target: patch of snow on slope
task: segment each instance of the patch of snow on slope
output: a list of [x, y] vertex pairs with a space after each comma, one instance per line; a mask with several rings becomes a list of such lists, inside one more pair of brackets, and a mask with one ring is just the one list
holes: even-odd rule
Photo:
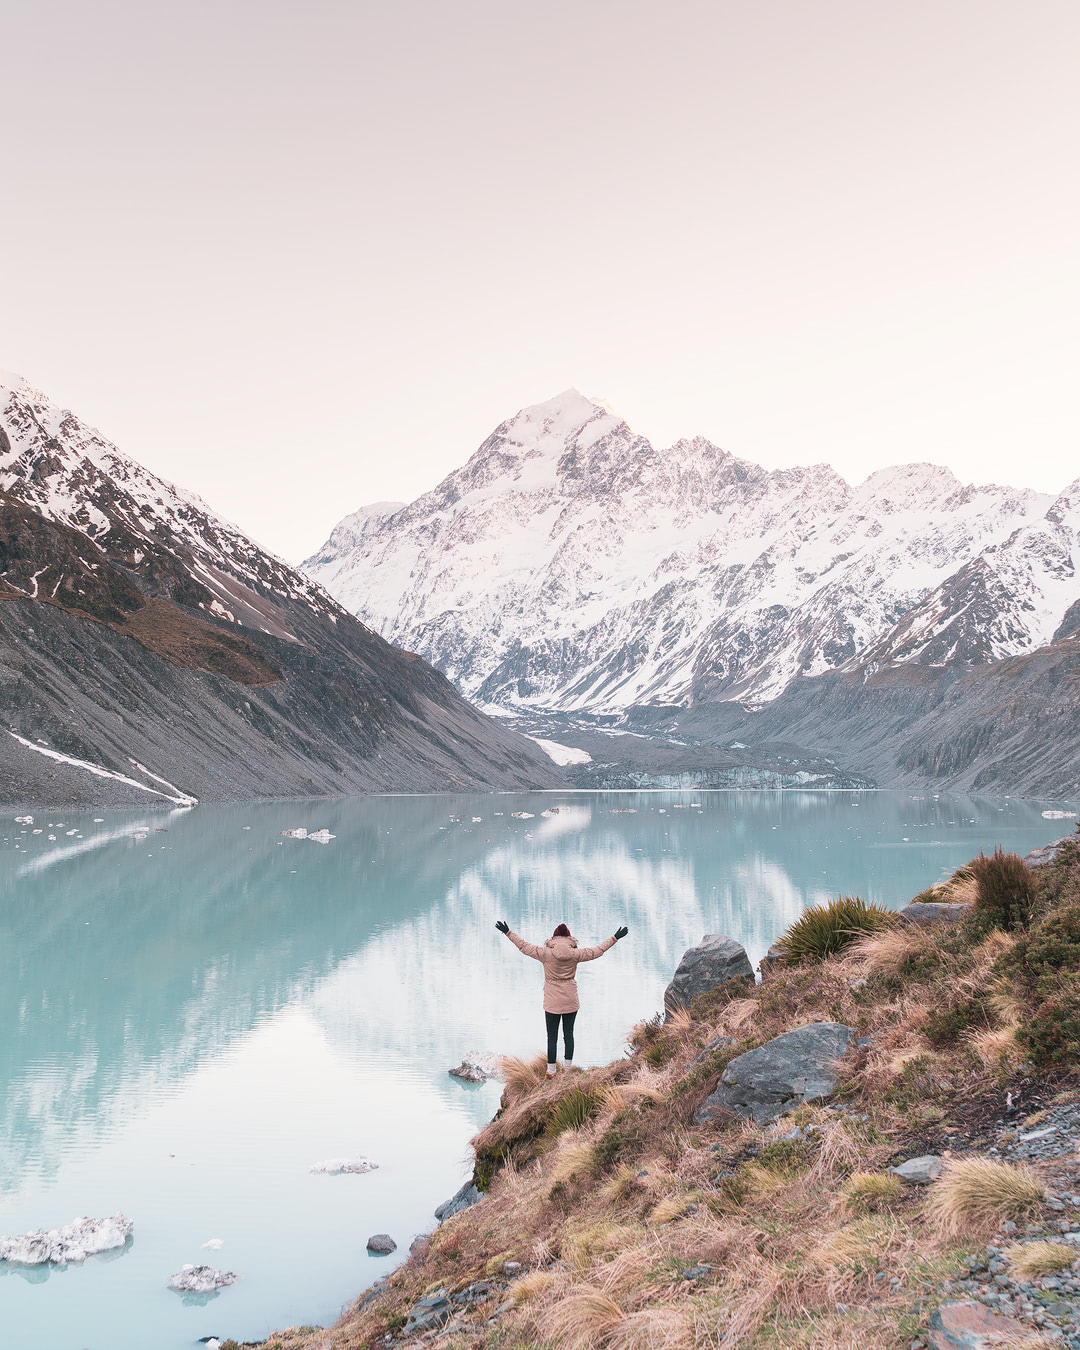
[[535, 742], [549, 757], [555, 763], [562, 766], [591, 763], [593, 759], [589, 753], [581, 749], [567, 746], [546, 739], [530, 736], [525, 737]]
[[8, 734], [25, 747], [54, 760], [88, 772], [95, 776], [112, 779], [151, 794], [162, 797], [180, 806], [193, 806], [198, 804], [198, 798], [184, 793], [156, 775], [148, 775], [171, 788], [174, 795], [155, 789], [130, 777], [84, 760], [72, 757], [33, 742], [9, 730]]

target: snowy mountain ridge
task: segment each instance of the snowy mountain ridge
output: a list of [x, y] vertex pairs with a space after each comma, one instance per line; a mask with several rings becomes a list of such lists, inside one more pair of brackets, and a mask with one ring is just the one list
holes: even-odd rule
[[251, 541], [238, 527], [220, 518], [196, 495], [157, 477], [19, 376], [0, 371], [0, 490], [52, 521], [74, 528], [98, 544], [108, 535], [127, 534], [127, 561], [135, 574], [151, 551], [167, 550], [204, 596], [194, 603], [220, 619], [295, 639], [295, 635], [249, 586], [303, 601], [315, 612], [338, 613], [336, 604], [311, 580]]
[[617, 712], [632, 706], [726, 700], [763, 705], [800, 677], [871, 664], [981, 662], [1032, 650], [1050, 641], [1080, 591], [1075, 566], [1080, 534], [1080, 478], [1056, 497], [1014, 487], [964, 485], [945, 467], [920, 462], [881, 469], [853, 487], [826, 464], [767, 471], [696, 436], [658, 450], [607, 408], [571, 390], [503, 422], [461, 468], [409, 505], [383, 504], [350, 515], [305, 567], [336, 599], [389, 640], [424, 655], [476, 701], [505, 708]]

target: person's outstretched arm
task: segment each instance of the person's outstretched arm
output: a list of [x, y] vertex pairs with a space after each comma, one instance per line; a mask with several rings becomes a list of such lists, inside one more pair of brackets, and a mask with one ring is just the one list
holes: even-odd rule
[[598, 945], [586, 948], [579, 948], [575, 953], [575, 957], [578, 962], [593, 960], [598, 958], [615, 945], [616, 941], [627, 935], [628, 931], [627, 927], [620, 927], [613, 936], [606, 938]]
[[528, 942], [519, 935], [512, 931], [504, 921], [496, 921], [496, 927], [525, 955], [542, 962], [546, 960], [548, 949]]

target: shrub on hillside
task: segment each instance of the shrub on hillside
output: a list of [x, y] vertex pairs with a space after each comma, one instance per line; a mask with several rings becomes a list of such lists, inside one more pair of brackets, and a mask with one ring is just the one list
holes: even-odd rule
[[1018, 854], [1005, 852], [998, 846], [990, 857], [982, 853], [970, 864], [976, 884], [976, 905], [979, 912], [991, 923], [1007, 932], [1026, 929], [1030, 924], [1038, 890], [1037, 879]]
[[1010, 952], [1002, 958], [1002, 968], [1023, 978], [1038, 996], [1048, 997], [1080, 973], [1080, 903], [1072, 903], [1052, 911], [1032, 926], [1030, 932], [1021, 937]]
[[1018, 1031], [1018, 1041], [1028, 1049], [1035, 1064], [1042, 1068], [1067, 1068], [1080, 1064], [1080, 988], [1065, 988], [1043, 1001]]
[[858, 897], [842, 896], [828, 904], [807, 909], [776, 943], [781, 959], [788, 965], [826, 957], [842, 950], [863, 933], [881, 931], [898, 923], [896, 914], [876, 904], [868, 904]]

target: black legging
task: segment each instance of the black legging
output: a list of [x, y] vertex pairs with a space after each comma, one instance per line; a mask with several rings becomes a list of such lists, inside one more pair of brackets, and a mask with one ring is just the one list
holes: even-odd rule
[[564, 1051], [566, 1060], [572, 1060], [574, 1053], [574, 1024], [578, 1012], [561, 1013], [545, 1012], [547, 1032], [547, 1060], [549, 1064], [555, 1064], [557, 1057], [557, 1044], [560, 1019], [562, 1020], [563, 1028]]

